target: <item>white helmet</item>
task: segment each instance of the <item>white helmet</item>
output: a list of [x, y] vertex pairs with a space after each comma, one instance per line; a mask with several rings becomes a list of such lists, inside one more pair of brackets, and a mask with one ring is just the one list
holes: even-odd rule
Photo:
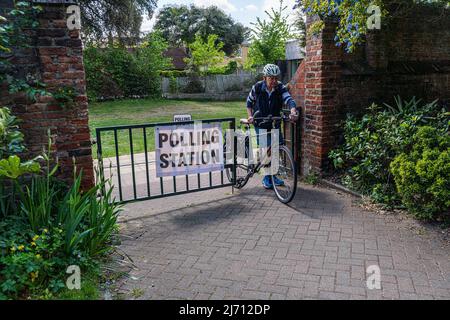
[[279, 76], [281, 72], [280, 69], [277, 65], [271, 64], [266, 64], [263, 70], [263, 74], [264, 76], [273, 77]]

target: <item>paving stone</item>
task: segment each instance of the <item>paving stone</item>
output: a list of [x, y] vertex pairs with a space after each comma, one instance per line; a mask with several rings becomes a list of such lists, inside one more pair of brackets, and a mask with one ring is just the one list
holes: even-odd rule
[[337, 300], [349, 300], [351, 296], [350, 294], [334, 292], [332, 291], [320, 291], [319, 296], [320, 299]]
[[[130, 257], [136, 267], [130, 274], [138, 279], [125, 277], [117, 283], [122, 292], [132, 292], [133, 288], [140, 288], [145, 291], [141, 299], [356, 299], [450, 299], [450, 249], [430, 227], [425, 237], [411, 231], [409, 220], [388, 215], [384, 216], [359, 208], [354, 202], [354, 197], [337, 193], [332, 190], [299, 184], [299, 191], [289, 207], [277, 202], [272, 192], [267, 192], [261, 188], [258, 181], [250, 182], [246, 187], [230, 196], [223, 196], [225, 192], [222, 188], [198, 193], [196, 203], [192, 203], [190, 194], [170, 198], [170, 207], [166, 206], [169, 198], [129, 204], [120, 219], [121, 231], [124, 235], [120, 249]], [[380, 266], [382, 290], [370, 290], [366, 287], [367, 269], [371, 265]]]

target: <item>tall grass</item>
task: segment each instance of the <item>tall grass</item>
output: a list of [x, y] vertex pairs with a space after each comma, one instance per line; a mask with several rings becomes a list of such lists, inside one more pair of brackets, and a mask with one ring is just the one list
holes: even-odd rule
[[[110, 180], [106, 180], [97, 174], [97, 185], [85, 192], [81, 191], [82, 170], [77, 174], [75, 164], [73, 182], [69, 187], [63, 185], [54, 178], [58, 165], [51, 168], [51, 162], [50, 153], [43, 155], [47, 165], [44, 176], [33, 175], [29, 183], [22, 187], [17, 180], [15, 185], [20, 194], [20, 212], [28, 221], [32, 230], [37, 234], [44, 229], [53, 228], [61, 228], [64, 236], [64, 250], [67, 255], [73, 255], [78, 249], [92, 256], [103, 254], [110, 249], [108, 243], [117, 229], [117, 217], [121, 210], [119, 205], [115, 203], [112, 197], [113, 186], [111, 185]], [[0, 210], [7, 205], [5, 201], [0, 201]]]

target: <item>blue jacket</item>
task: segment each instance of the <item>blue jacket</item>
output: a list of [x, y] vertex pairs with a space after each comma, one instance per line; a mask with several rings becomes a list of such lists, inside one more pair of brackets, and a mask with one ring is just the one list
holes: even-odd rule
[[[286, 87], [280, 81], [276, 86], [270, 94], [267, 88], [266, 82], [263, 80], [256, 83], [252, 88], [247, 99], [247, 108], [252, 108], [253, 112], [260, 111], [257, 117], [265, 117], [269, 115], [275, 116], [279, 116], [283, 108], [283, 105], [287, 105], [291, 109], [297, 107], [295, 102], [289, 93]], [[270, 128], [270, 124], [265, 125], [261, 126], [256, 120], [255, 126], [268, 129]]]

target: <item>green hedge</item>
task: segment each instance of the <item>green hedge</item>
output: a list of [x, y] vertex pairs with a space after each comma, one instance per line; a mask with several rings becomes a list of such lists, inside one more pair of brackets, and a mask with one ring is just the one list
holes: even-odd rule
[[[405, 194], [395, 179], [399, 179], [400, 172], [404, 172], [404, 168], [399, 165], [399, 155], [403, 154], [401, 159], [413, 162], [417, 157], [412, 160], [407, 156], [416, 146], [419, 140], [415, 135], [423, 126], [431, 126], [447, 134], [449, 126], [448, 113], [435, 102], [424, 104], [414, 98], [409, 101], [405, 101], [396, 97], [396, 105], [381, 107], [374, 104], [368, 108], [368, 112], [363, 117], [359, 118], [349, 115], [344, 125], [344, 143], [328, 154], [334, 165], [341, 173], [341, 180], [343, 184], [352, 189], [369, 196], [378, 203], [382, 203], [390, 207], [397, 206], [411, 207], [408, 202], [409, 196]], [[426, 206], [418, 206], [417, 210], [423, 211]], [[431, 217], [428, 213], [424, 212], [424, 216]], [[390, 167], [395, 160], [396, 166]], [[434, 159], [426, 158], [430, 161]]]
[[[238, 65], [236, 61], [229, 61], [228, 65], [216, 67], [211, 67], [206, 73], [206, 75], [225, 75], [232, 74], [237, 71]], [[173, 78], [182, 77], [187, 77], [193, 75], [191, 74], [193, 73], [188, 70], [164, 70], [159, 72], [162, 77], [165, 77], [170, 78], [175, 77]]]
[[215, 67], [210, 68], [207, 73], [209, 75], [223, 74], [224, 75], [232, 74], [237, 71], [238, 66], [236, 61], [229, 61], [227, 65], [223, 66]]
[[408, 152], [402, 153], [396, 157], [390, 166], [390, 170], [393, 174], [398, 193], [401, 198], [403, 203], [409, 210], [420, 218], [432, 219], [441, 216], [443, 213], [445, 219], [450, 219], [450, 137], [447, 132], [433, 127], [426, 126], [419, 128], [413, 139], [413, 148]]
[[180, 77], [184, 77], [188, 76], [188, 71], [184, 70], [163, 70], [165, 71], [160, 71], [160, 75], [163, 77], [167, 77], [169, 78], [176, 77], [174, 78]]
[[161, 94], [161, 86], [160, 71], [170, 67], [171, 63], [168, 58], [163, 57], [162, 53], [167, 47], [166, 43], [162, 39], [159, 34], [155, 33], [149, 35], [142, 45], [131, 49], [113, 45], [106, 48], [100, 48], [91, 46], [86, 48], [84, 54], [84, 59], [86, 74], [88, 96], [91, 100], [115, 98], [155, 96]]

